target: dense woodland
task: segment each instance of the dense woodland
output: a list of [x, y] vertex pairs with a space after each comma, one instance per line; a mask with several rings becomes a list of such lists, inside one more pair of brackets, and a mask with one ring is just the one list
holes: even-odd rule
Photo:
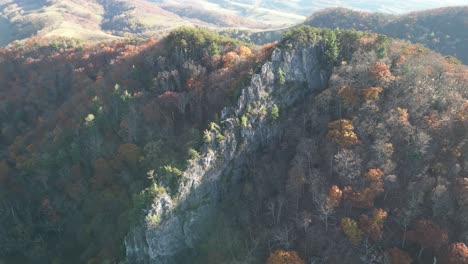
[[74, 40], [60, 39], [48, 44], [35, 37], [24, 44], [0, 50], [1, 116], [1, 139], [0, 188], [1, 202], [0, 254], [10, 263], [100, 263], [124, 258], [123, 239], [130, 225], [142, 218], [142, 208], [146, 206], [151, 193], [160, 188], [153, 185], [151, 190], [142, 191], [152, 182], [146, 172], [153, 170], [162, 177], [160, 181], [169, 191], [176, 185], [186, 160], [196, 153], [202, 139], [201, 132], [209, 121], [215, 120], [222, 107], [235, 101], [242, 87], [265, 56], [259, 48], [252, 49], [234, 40], [224, 38], [209, 32], [191, 29], [181, 29], [172, 33], [165, 39], [157, 41], [151, 39], [143, 42], [128, 40], [89, 46]]
[[[351, 45], [352, 55], [348, 57], [344, 52], [345, 38], [339, 37], [327, 44], [339, 43], [335, 67], [329, 81], [329, 88], [307, 99], [292, 110], [280, 112], [280, 122], [284, 128], [282, 137], [274, 143], [266, 145], [248, 159], [241, 199], [234, 195], [233, 201], [226, 206], [211, 237], [197, 250], [204, 253], [195, 263], [285, 263], [434, 263], [468, 263], [468, 249], [466, 245], [468, 239], [466, 166], [468, 165], [467, 110], [468, 83], [467, 68], [456, 63], [421, 46], [394, 41], [378, 35], [362, 35]], [[307, 27], [302, 27], [285, 34], [279, 45], [285, 48], [292, 43], [315, 43], [314, 31]], [[293, 83], [279, 81], [279, 85], [295, 87]]]
[[[468, 7], [464, 6], [460, 7], [453, 7], [441, 8], [424, 11], [419, 11], [401, 15], [394, 15], [383, 13], [372, 13], [343, 8], [330, 8], [319, 11], [310, 16], [303, 24], [315, 27], [335, 29], [350, 29], [387, 35], [387, 36], [408, 41], [414, 43], [419, 43], [444, 55], [456, 57], [451, 59], [455, 62], [459, 60], [465, 64], [468, 64], [468, 54], [465, 44], [468, 40], [468, 34], [465, 29], [467, 25], [466, 18], [468, 15]], [[289, 29], [269, 30], [257, 32], [235, 29], [219, 31], [220, 33], [241, 40], [258, 44], [262, 44], [280, 40], [282, 35]]]
[[[454, 264], [467, 263], [468, 255], [468, 158], [468, 68], [420, 46], [392, 40], [382, 35], [340, 30], [320, 30], [305, 26], [286, 32], [279, 43], [256, 47], [202, 30], [185, 28], [177, 30], [160, 40], [122, 40], [92, 46], [75, 39], [58, 39], [51, 42], [36, 37], [0, 50], [0, 198], [0, 260], [9, 263], [118, 263], [125, 259], [123, 240], [130, 226], [141, 223], [145, 211], [155, 193], [166, 192], [174, 197], [187, 160], [197, 156], [204, 130], [219, 123], [221, 109], [236, 102], [241, 90], [269, 57], [273, 48], [290, 49], [320, 43], [325, 47], [323, 65], [330, 73], [328, 89], [303, 99], [294, 109], [281, 109], [274, 114], [284, 132], [282, 137], [252, 154], [246, 167], [243, 192], [221, 211], [210, 236], [200, 244], [196, 254], [180, 256], [180, 263], [333, 263], [405, 263], [431, 263], [435, 257], [441, 263]], [[295, 87], [278, 73], [276, 86]]]
[[467, 24], [468, 6], [461, 6], [459, 7], [451, 7], [415, 12], [399, 16], [380, 13], [361, 12], [343, 8], [333, 8], [314, 13], [313, 15], [306, 20], [305, 24], [316, 27], [350, 29], [354, 29], [362, 31], [369, 31], [387, 35], [390, 37], [402, 39], [410, 41], [414, 43], [419, 43], [444, 55], [450, 55], [454, 56], [466, 64], [468, 63], [468, 52], [465, 46], [468, 40]]

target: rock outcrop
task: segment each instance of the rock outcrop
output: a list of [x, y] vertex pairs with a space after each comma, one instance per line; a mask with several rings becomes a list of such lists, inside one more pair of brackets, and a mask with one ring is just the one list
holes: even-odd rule
[[157, 224], [147, 221], [146, 226], [134, 227], [125, 240], [127, 259], [127, 263], [173, 263], [175, 256], [194, 247], [204, 236], [210, 228], [210, 224], [216, 213], [225, 193], [240, 192], [236, 183], [241, 175], [239, 170], [245, 162], [247, 154], [281, 134], [281, 122], [273, 109], [279, 109], [280, 115], [286, 112], [307, 95], [325, 88], [328, 74], [321, 69], [322, 53], [319, 44], [287, 50], [276, 49], [272, 55], [271, 61], [264, 64], [259, 74], [254, 75], [249, 86], [243, 90], [236, 106], [225, 108], [222, 113], [221, 127], [213, 125], [205, 133], [206, 144], [202, 147], [200, 158], [190, 161], [179, 189], [177, 198], [162, 194], [155, 198], [148, 212], [148, 219], [158, 219]]

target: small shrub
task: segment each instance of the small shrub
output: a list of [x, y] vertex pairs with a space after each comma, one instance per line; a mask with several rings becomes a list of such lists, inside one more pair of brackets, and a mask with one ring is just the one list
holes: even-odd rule
[[217, 142], [220, 143], [224, 141], [225, 140], [225, 136], [221, 134], [217, 134], [216, 137]]
[[241, 123], [242, 127], [245, 127], [243, 128], [247, 127], [247, 125], [248, 119], [246, 115], [243, 115], [241, 118]]
[[192, 159], [198, 159], [200, 156], [199, 151], [198, 153], [195, 149], [191, 148], [188, 150], [188, 154], [191, 160]]
[[276, 121], [279, 117], [279, 109], [277, 105], [275, 104], [274, 104], [271, 109], [271, 112], [270, 113], [273, 120], [274, 121]]
[[206, 130], [204, 132], [203, 139], [205, 143], [209, 143], [213, 140], [212, 139], [210, 131]]
[[278, 70], [278, 82], [280, 85], [284, 85], [286, 82], [285, 75], [282, 69], [280, 67]]
[[148, 224], [150, 227], [154, 227], [158, 225], [160, 223], [160, 219], [157, 215], [153, 214], [149, 214], [148, 216], [147, 214], [146, 220]]

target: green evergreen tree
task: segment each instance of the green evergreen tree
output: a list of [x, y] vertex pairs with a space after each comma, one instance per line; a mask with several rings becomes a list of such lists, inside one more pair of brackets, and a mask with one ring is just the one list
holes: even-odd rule
[[326, 44], [325, 49], [325, 56], [327, 64], [331, 66], [334, 65], [338, 58], [339, 53], [338, 44], [337, 38], [335, 32], [330, 30], [326, 32], [325, 37]]

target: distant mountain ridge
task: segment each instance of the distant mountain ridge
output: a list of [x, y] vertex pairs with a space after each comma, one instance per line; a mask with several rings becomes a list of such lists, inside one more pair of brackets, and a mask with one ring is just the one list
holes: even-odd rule
[[[286, 28], [303, 22], [309, 14], [325, 8], [338, 6], [374, 12], [402, 13], [408, 11], [440, 7], [441, 3], [437, 1], [425, 1], [424, 4], [417, 0], [388, 2], [383, 0], [375, 1], [371, 4], [367, 1], [334, 1], [330, 0], [318, 1], [292, 0], [288, 1], [270, 0], [239, 0], [233, 1], [227, 0], [108, 0], [0, 0], [0, 47], [16, 40], [21, 40], [35, 35], [43, 37], [70, 37], [88, 40], [98, 40], [113, 39], [123, 37], [140, 37], [145, 38], [161, 35], [177, 27], [187, 25], [193, 25], [211, 29], [237, 29], [251, 31], [260, 31]], [[443, 5], [450, 5], [463, 4], [463, 0], [444, 1]]]
[[394, 38], [398, 38], [408, 40], [414, 43], [419, 43], [425, 46], [445, 55], [452, 55], [458, 58], [467, 65], [468, 61], [468, 50], [465, 45], [468, 41], [468, 6], [442, 8], [411, 13], [399, 16], [380, 13], [371, 13], [341, 8], [336, 8], [326, 9], [314, 14], [306, 20], [305, 24], [316, 27], [350, 29], [375, 32], [380, 34], [384, 34]]

